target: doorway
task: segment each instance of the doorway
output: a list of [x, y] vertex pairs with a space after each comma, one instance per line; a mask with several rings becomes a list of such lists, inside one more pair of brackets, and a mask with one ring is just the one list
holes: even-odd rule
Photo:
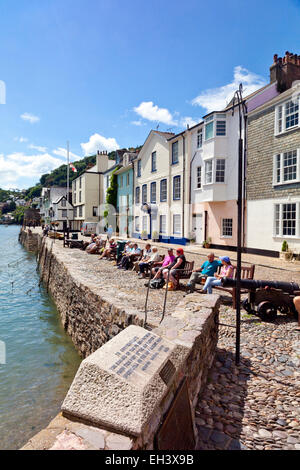
[[202, 212], [201, 214], [197, 214], [193, 215], [193, 230], [195, 234], [196, 238], [196, 243], [198, 244], [202, 244], [203, 240], [203, 217]]

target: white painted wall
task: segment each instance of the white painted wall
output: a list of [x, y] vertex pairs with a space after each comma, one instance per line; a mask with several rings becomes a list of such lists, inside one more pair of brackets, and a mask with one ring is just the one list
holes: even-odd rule
[[[250, 201], [247, 202], [247, 247], [250, 248], [263, 249], [277, 251], [281, 251], [283, 241], [286, 240], [290, 248], [300, 254], [300, 222], [299, 218], [300, 210], [300, 197], [291, 197], [290, 200], [284, 199], [270, 199]], [[275, 210], [274, 208], [275, 204], [284, 203], [293, 203], [296, 202], [298, 206], [298, 237], [278, 237], [274, 236]]]

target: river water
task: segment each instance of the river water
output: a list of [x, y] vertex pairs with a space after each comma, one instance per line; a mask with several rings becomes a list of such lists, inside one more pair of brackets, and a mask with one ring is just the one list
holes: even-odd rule
[[[18, 243], [19, 226], [0, 226], [0, 450], [20, 448], [32, 436], [48, 425], [49, 421], [58, 413], [62, 402], [80, 364], [80, 359], [70, 339], [65, 333], [61, 325], [59, 315], [54, 304], [42, 286], [39, 289], [39, 275], [36, 271], [36, 257], [28, 252]], [[4, 358], [4, 348], [7, 353]]]

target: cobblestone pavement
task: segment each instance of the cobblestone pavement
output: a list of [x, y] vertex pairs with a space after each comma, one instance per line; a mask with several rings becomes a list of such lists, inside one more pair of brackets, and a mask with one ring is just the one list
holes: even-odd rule
[[[246, 314], [242, 314], [241, 340], [241, 361], [239, 366], [235, 366], [235, 330], [228, 327], [220, 327], [220, 331], [217, 354], [209, 376], [207, 386], [198, 404], [196, 412], [196, 421], [199, 433], [198, 449], [244, 449], [267, 450], [271, 449], [300, 450], [300, 333], [295, 331], [296, 321], [283, 315], [271, 323], [263, 322]], [[223, 305], [221, 309], [220, 322], [234, 325], [235, 315], [231, 307]]]

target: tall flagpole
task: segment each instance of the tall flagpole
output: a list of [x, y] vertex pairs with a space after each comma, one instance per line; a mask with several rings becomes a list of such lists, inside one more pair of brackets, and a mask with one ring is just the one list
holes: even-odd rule
[[[69, 141], [67, 141], [67, 203], [70, 203], [69, 202], [69, 188], [70, 184], [69, 177], [70, 169], [69, 152]], [[69, 213], [68, 204], [67, 205], [67, 229], [69, 229]]]

